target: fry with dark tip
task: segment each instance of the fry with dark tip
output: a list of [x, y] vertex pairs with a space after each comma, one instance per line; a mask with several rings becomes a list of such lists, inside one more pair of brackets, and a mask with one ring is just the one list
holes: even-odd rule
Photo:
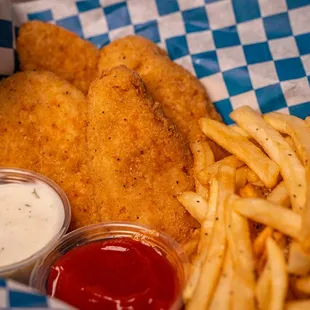
[[87, 108], [85, 96], [72, 85], [49, 72], [36, 72], [32, 71], [18, 73], [0, 82], [0, 166], [22, 168], [36, 171], [54, 180], [67, 194], [71, 204], [72, 214], [72, 222], [71, 229], [97, 222], [96, 217], [98, 215], [92, 202], [92, 189], [89, 178], [89, 171], [87, 166], [86, 123], [86, 112]]
[[95, 79], [97, 70], [97, 64], [99, 53], [98, 49], [89, 42], [80, 38], [75, 34], [61, 27], [39, 21], [25, 22], [20, 29], [17, 41], [17, 51], [22, 71], [31, 70], [44, 70], [53, 72], [73, 84], [84, 93], [87, 93], [90, 83]]
[[92, 83], [88, 94], [89, 120], [87, 135], [92, 172], [92, 180], [94, 188], [96, 205], [98, 205], [101, 221], [118, 220], [137, 222], [149, 225], [170, 235], [179, 241], [187, 240], [191, 233], [199, 224], [190, 216], [177, 199], [178, 195], [185, 191], [193, 190], [194, 180], [191, 175], [193, 163], [188, 145], [178, 133], [173, 125], [165, 118], [159, 105], [155, 103], [147, 93], [145, 87], [137, 73], [123, 66], [108, 71], [104, 71], [100, 77]]
[[[209, 117], [220, 121], [220, 117], [209, 99], [203, 86], [196, 77], [179, 65], [171, 61], [164, 50], [161, 49], [149, 40], [139, 36], [128, 36], [123, 38], [116, 40], [101, 49], [98, 67], [99, 75], [103, 70], [112, 68], [115, 66], [124, 65], [131, 69], [136, 71], [141, 77], [153, 99], [161, 104], [164, 113], [177, 127], [182, 134], [191, 142], [207, 139], [200, 130], [198, 120], [203, 117]], [[222, 158], [225, 152], [219, 147], [215, 143], [211, 142], [211, 146], [217, 159]]]

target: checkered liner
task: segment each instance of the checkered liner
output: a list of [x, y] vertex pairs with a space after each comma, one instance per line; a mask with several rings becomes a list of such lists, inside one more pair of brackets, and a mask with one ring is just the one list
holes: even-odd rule
[[[37, 19], [62, 26], [101, 47], [115, 39], [130, 34], [139, 34], [152, 40], [167, 50], [171, 58], [197, 76], [206, 87], [217, 109], [222, 115], [226, 123], [233, 123], [228, 114], [234, 109], [246, 103], [261, 112], [279, 111], [296, 115], [303, 118], [310, 114], [310, 0], [127, 0], [88, 0], [82, 1], [66, 0], [40, 0], [34, 2], [16, 3], [12, 10], [15, 29], [15, 34], [24, 21]], [[0, 0], [0, 45], [1, 61], [4, 57], [9, 60], [0, 64], [0, 73], [7, 74], [13, 69], [13, 39], [9, 17], [10, 12], [5, 5], [8, 0]]]
[[26, 310], [31, 308], [42, 309], [52, 309], [56, 310], [69, 309], [75, 309], [57, 300], [38, 294], [28, 287], [10, 280], [4, 280], [0, 278], [0, 309], [22, 310]]

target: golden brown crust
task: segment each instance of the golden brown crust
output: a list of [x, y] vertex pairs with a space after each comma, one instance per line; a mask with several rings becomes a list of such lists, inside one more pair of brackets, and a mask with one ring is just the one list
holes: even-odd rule
[[193, 190], [194, 181], [190, 174], [193, 163], [190, 152], [184, 139], [179, 135], [174, 126], [165, 118], [159, 105], [153, 102], [146, 92], [145, 88], [138, 74], [123, 66], [108, 71], [104, 71], [98, 79], [93, 82], [90, 88], [88, 97], [89, 113], [89, 122], [87, 136], [91, 161], [96, 202], [100, 205], [99, 212], [102, 220], [123, 220], [144, 223], [163, 231], [180, 241], [186, 239], [192, 229], [198, 226], [197, 222], [190, 216], [176, 198], [177, 195], [186, 190]]
[[[121, 64], [125, 65], [129, 68], [138, 72], [154, 100], [160, 103], [166, 116], [174, 123], [175, 123], [180, 131], [189, 141], [202, 140], [206, 139], [199, 127], [198, 120], [202, 117], [209, 117], [213, 119], [220, 120], [220, 116], [216, 111], [212, 103], [209, 99], [203, 86], [196, 77], [179, 65], [171, 61], [165, 52], [150, 41], [140, 36], [127, 36], [113, 42], [101, 49], [99, 63], [98, 67], [99, 73], [103, 70], [108, 69]], [[217, 152], [221, 152], [220, 148], [211, 146]]]
[[72, 228], [80, 227], [93, 222], [97, 222], [96, 218], [97, 214], [92, 203], [92, 189], [89, 179], [87, 163], [86, 126], [86, 112], [87, 108], [85, 96], [72, 85], [49, 72], [30, 72], [20, 72], [0, 82], [0, 165], [7, 167], [18, 167], [33, 170], [49, 177], [62, 187], [68, 196], [71, 203], [73, 219]]
[[17, 40], [17, 51], [22, 71], [31, 70], [42, 70], [51, 71], [70, 82], [83, 92], [87, 93], [90, 84], [95, 78], [97, 70], [97, 64], [99, 53], [98, 49], [88, 41], [83, 40], [73, 33], [63, 28], [50, 24], [39, 21], [32, 21], [23, 24], [19, 32]]

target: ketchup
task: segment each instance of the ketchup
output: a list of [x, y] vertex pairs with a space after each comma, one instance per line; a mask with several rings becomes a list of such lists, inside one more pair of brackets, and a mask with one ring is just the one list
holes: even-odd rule
[[151, 247], [130, 238], [117, 238], [94, 242], [74, 248], [58, 259], [51, 269], [48, 281], [48, 294], [58, 298], [80, 309], [85, 310], [165, 310], [170, 308], [176, 299], [180, 289], [180, 284], [177, 278], [175, 269], [167, 259]]

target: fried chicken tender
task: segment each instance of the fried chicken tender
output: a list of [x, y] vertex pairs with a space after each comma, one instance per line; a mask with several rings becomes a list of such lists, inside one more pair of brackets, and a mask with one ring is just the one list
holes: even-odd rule
[[[202, 117], [209, 117], [220, 121], [220, 117], [209, 99], [203, 86], [196, 77], [181, 66], [171, 61], [164, 50], [160, 49], [156, 44], [151, 41], [140, 36], [128, 36], [123, 38], [116, 40], [101, 49], [98, 67], [99, 74], [104, 70], [119, 65], [125, 65], [129, 68], [136, 71], [141, 77], [153, 99], [161, 104], [165, 115], [175, 124], [179, 130], [190, 142], [207, 139], [199, 128], [198, 120]], [[221, 148], [211, 141], [209, 142], [217, 158], [221, 158], [224, 152]]]
[[193, 163], [187, 144], [170, 121], [163, 114], [160, 105], [156, 104], [147, 93], [145, 87], [138, 74], [124, 66], [120, 66], [107, 71], [103, 71], [101, 77], [94, 81], [91, 86], [88, 94], [89, 116], [89, 122], [87, 136], [92, 169], [92, 181], [94, 186], [95, 200], [98, 206], [101, 221], [112, 220], [122, 220], [143, 223], [165, 232], [179, 241], [186, 239], [192, 230], [200, 225], [189, 215], [175, 197], [184, 191], [193, 189], [194, 181], [190, 173]]
[[0, 82], [0, 166], [22, 168], [36, 171], [54, 180], [67, 194], [71, 204], [72, 212], [72, 223], [71, 228], [77, 228], [97, 221], [96, 219], [97, 213], [91, 199], [93, 192], [89, 177], [86, 137], [86, 116], [87, 108], [85, 96], [72, 85], [49, 72], [38, 72], [30, 71], [16, 74]]
[[20, 29], [17, 41], [17, 51], [22, 71], [31, 70], [44, 70], [53, 72], [73, 84], [84, 93], [87, 93], [90, 83], [94, 80], [96, 76], [99, 51], [94, 45], [87, 41], [80, 38], [75, 34], [61, 27], [39, 21], [25, 22]]

